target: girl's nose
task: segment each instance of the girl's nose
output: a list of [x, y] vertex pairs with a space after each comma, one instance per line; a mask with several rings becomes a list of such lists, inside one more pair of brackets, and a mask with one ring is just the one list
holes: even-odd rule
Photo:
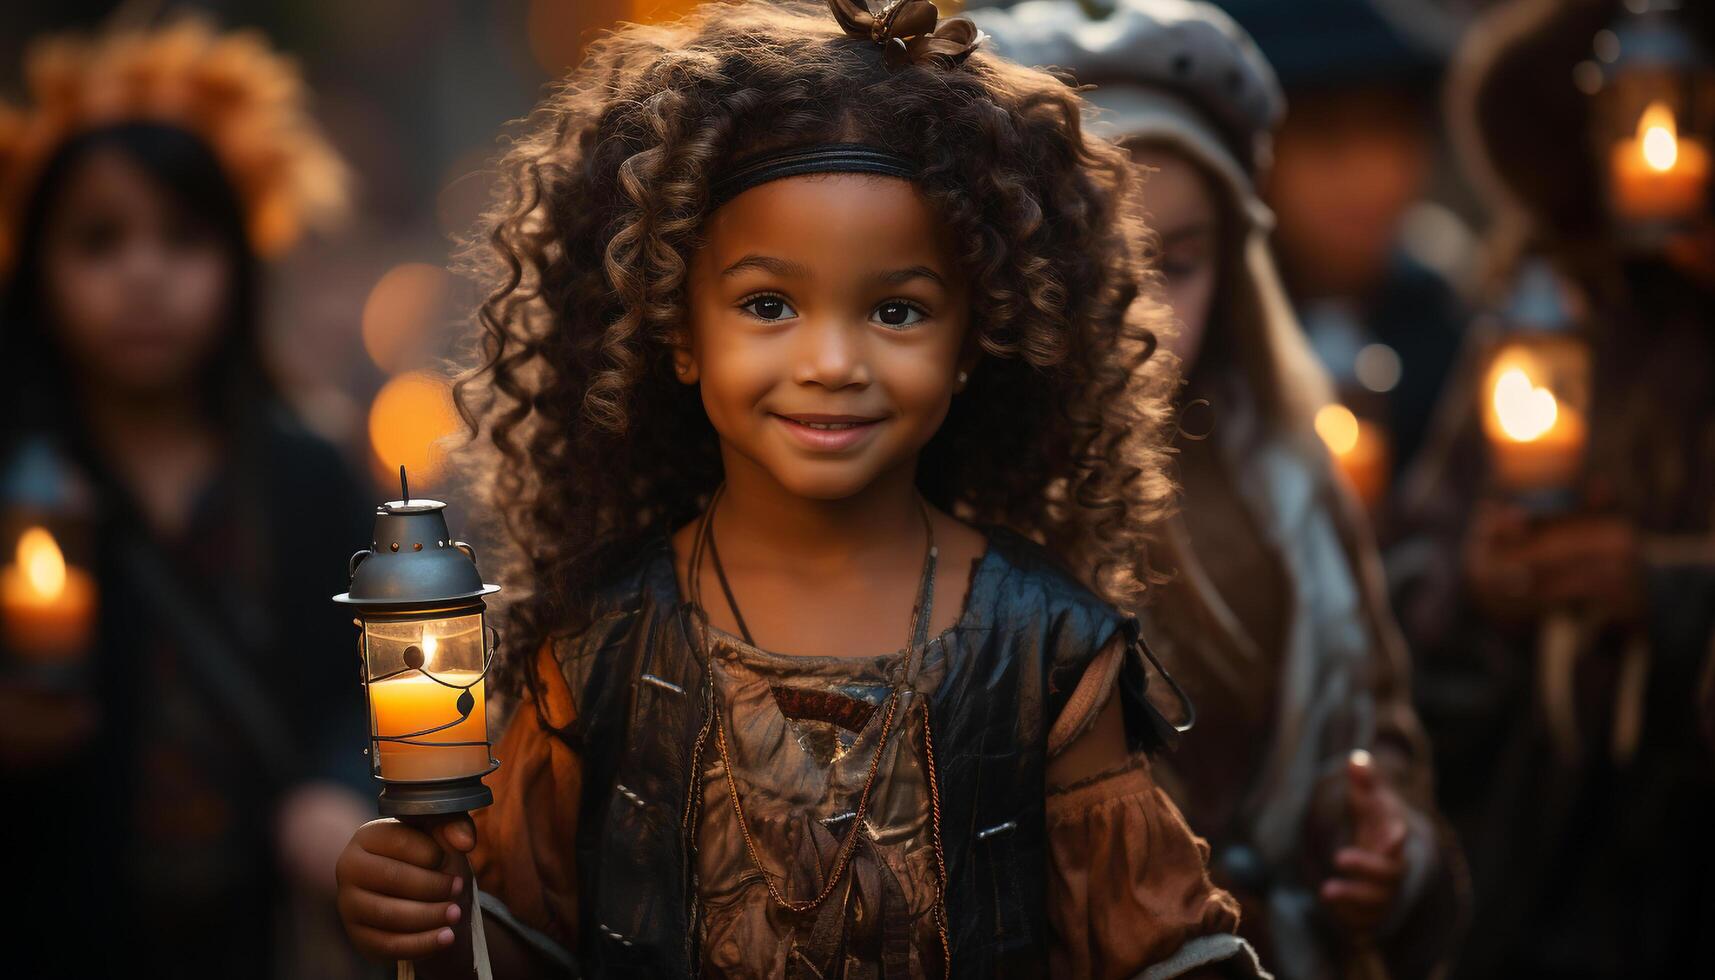
[[798, 332], [798, 345], [795, 354], [794, 380], [800, 384], [811, 384], [833, 389], [868, 385], [872, 379], [867, 357], [867, 345], [862, 327], [835, 320], [825, 319], [805, 324]]

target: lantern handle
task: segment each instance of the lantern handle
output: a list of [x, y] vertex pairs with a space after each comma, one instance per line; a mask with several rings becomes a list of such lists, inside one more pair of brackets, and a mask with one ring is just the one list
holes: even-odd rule
[[477, 556], [473, 547], [469, 544], [463, 541], [453, 541], [452, 546], [464, 553], [474, 564], [477, 562]]
[[363, 549], [354, 553], [348, 561], [348, 579], [353, 578], [357, 569], [361, 562], [374, 553], [369, 549]]

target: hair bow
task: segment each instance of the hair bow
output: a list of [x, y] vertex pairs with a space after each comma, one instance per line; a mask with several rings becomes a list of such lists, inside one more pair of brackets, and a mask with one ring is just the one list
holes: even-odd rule
[[885, 62], [891, 67], [929, 62], [945, 67], [960, 63], [987, 38], [969, 19], [954, 18], [938, 25], [939, 12], [931, 0], [891, 0], [878, 12], [871, 12], [868, 0], [829, 0], [829, 5], [837, 21], [848, 36], [866, 39], [883, 46]]

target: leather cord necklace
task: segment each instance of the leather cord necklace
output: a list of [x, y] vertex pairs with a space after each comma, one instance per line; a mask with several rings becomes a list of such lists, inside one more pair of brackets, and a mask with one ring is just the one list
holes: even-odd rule
[[[929, 510], [919, 495], [918, 502], [926, 533], [925, 555], [917, 600], [913, 607], [908, 638], [899, 675], [887, 699], [878, 740], [849, 827], [837, 851], [834, 868], [815, 897], [794, 901], [783, 895], [764, 866], [749, 827], [730, 756], [725, 722], [718, 697], [712, 700], [714, 734], [735, 815], [751, 865], [763, 881], [772, 900], [779, 907], [798, 914], [816, 910], [834, 892], [850, 865], [885, 751], [914, 657], [921, 657], [926, 651], [938, 556]], [[746, 644], [756, 645], [739, 609], [714, 543], [712, 519], [725, 487], [718, 487], [703, 515], [693, 542], [687, 575], [691, 603], [698, 612], [700, 651], [712, 671], [712, 656], [708, 637], [709, 621], [701, 600], [701, 563], [705, 552], [709, 555], [726, 600]], [[943, 955], [944, 972], [950, 972], [950, 946], [945, 913], [945, 862], [941, 844], [939, 794], [927, 700], [923, 714], [927, 780], [931, 798], [931, 833], [937, 868], [936, 924]]]

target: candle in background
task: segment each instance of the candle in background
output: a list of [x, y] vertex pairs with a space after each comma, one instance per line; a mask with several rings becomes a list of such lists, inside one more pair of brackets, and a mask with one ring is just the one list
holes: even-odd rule
[[1313, 426], [1328, 448], [1336, 465], [1366, 509], [1373, 512], [1380, 506], [1388, 486], [1390, 455], [1386, 434], [1377, 426], [1356, 416], [1351, 410], [1338, 403], [1331, 403], [1318, 411]]
[[1497, 480], [1505, 487], [1519, 492], [1568, 488], [1579, 474], [1587, 439], [1587, 427], [1580, 410], [1558, 398], [1543, 380], [1544, 367], [1526, 350], [1515, 346], [1497, 357], [1490, 369], [1485, 427]]
[[1651, 103], [1640, 116], [1635, 137], [1619, 139], [1610, 154], [1610, 195], [1614, 210], [1621, 217], [1640, 220], [1685, 218], [1703, 209], [1710, 171], [1710, 154], [1697, 140], [1679, 136], [1672, 109], [1660, 101]]
[[86, 653], [94, 626], [96, 588], [90, 575], [77, 567], [67, 565], [59, 545], [45, 528], [31, 526], [19, 536], [14, 562], [0, 569], [0, 614], [8, 647], [17, 655], [34, 660], [64, 662]]
[[484, 773], [490, 768], [485, 717], [485, 693], [481, 670], [436, 669], [437, 636], [425, 628], [422, 638], [422, 667], [369, 683], [369, 698], [373, 714], [373, 730], [377, 736], [401, 736], [448, 724], [460, 718], [459, 700], [468, 693], [471, 708], [464, 719], [451, 727], [416, 738], [412, 742], [471, 742], [477, 744], [450, 746], [377, 740], [381, 778], [391, 780], [425, 780], [454, 778]]

